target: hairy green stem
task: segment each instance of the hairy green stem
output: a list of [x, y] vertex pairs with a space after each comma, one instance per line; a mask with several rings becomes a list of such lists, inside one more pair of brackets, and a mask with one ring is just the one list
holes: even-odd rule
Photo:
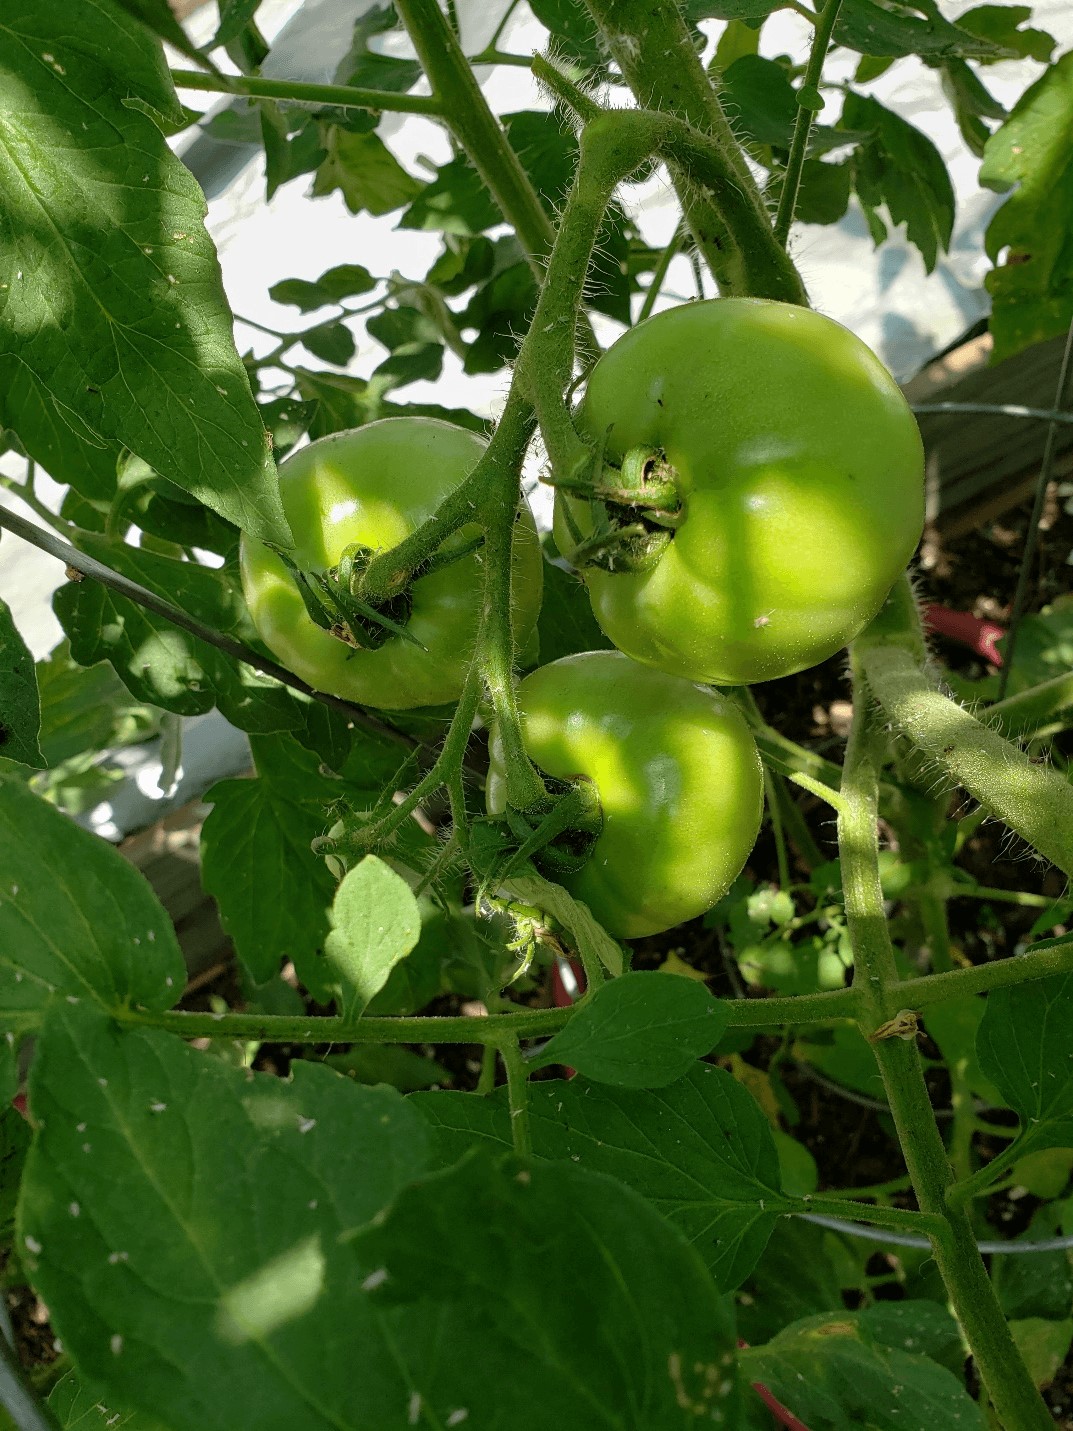
[[952, 882], [946, 896], [950, 898], [966, 897], [987, 901], [1013, 904], [1026, 908], [1048, 909], [1054, 906], [1056, 901], [1048, 896], [1013, 890], [977, 885], [965, 886]]
[[[1009, 617], [1002, 665], [999, 672], [998, 697], [1005, 697], [1015, 660], [1017, 644], [1028, 599], [1045, 500], [1057, 451], [1059, 424], [1052, 420], [1048, 425], [1043, 452], [1037, 477], [1033, 506], [1021, 555], [1019, 574]], [[1073, 318], [1067, 329], [1065, 346], [1053, 406], [1060, 410], [1065, 403], [1070, 374], [1073, 369]]]
[[605, 110], [567, 78], [550, 57], [535, 53], [531, 62], [532, 73], [549, 92], [556, 99], [573, 111], [582, 121], [587, 122], [595, 118]]
[[443, 118], [444, 106], [439, 98], [350, 86], [226, 75], [173, 68], [172, 79], [177, 88], [202, 91], [227, 93], [242, 97], [269, 99], [304, 107], [325, 108], [355, 108], [377, 112], [395, 112]]
[[936, 689], [921, 668], [922, 640], [917, 612], [907, 581], [898, 584], [883, 610], [854, 646], [869, 688], [893, 726], [957, 784], [969, 792], [989, 813], [1001, 820], [1064, 873], [1073, 877], [1073, 786], [1053, 769], [1037, 764], [997, 732], [981, 722]]
[[[372, 850], [386, 843], [421, 804], [443, 786], [460, 779], [462, 767], [479, 704], [481, 686], [479, 669], [475, 664], [468, 673], [446, 736], [431, 768], [404, 797], [381, 817], [363, 828], [351, 848]], [[331, 847], [321, 844], [321, 852], [328, 852]]]
[[768, 245], [775, 245], [765, 204], [716, 94], [696, 52], [690, 30], [677, 4], [653, 4], [648, 0], [584, 0], [641, 108], [654, 109], [674, 116], [704, 136], [717, 150], [734, 187], [746, 222], [733, 224], [724, 210], [719, 196], [706, 193], [707, 179], [694, 173], [686, 154], [664, 154], [695, 244], [717, 283], [721, 293], [784, 297], [793, 302], [807, 302], [804, 289], [794, 270], [793, 296], [765, 292], [755, 286], [754, 256]]
[[[1025, 1152], [1023, 1135], [1019, 1134], [986, 1165], [956, 1183], [947, 1193], [947, 1201], [952, 1206], [960, 1206], [990, 1192], [998, 1179], [1024, 1156]], [[1011, 1130], [1006, 1130], [1007, 1136]]]
[[482, 512], [485, 535], [484, 559], [485, 571], [481, 625], [476, 658], [493, 706], [504, 759], [508, 804], [522, 811], [546, 796], [544, 784], [524, 750], [514, 678], [515, 647], [511, 611], [512, 555], [518, 505], [518, 475], [535, 424], [531, 408], [512, 392], [493, 439], [502, 477], [485, 495]]
[[804, 1025], [818, 1023], [850, 1023], [856, 1021], [859, 1003], [858, 993], [853, 987], [800, 995], [780, 997], [751, 997], [726, 1000], [722, 1005], [730, 1027], [753, 1028], [771, 1028], [783, 1025]]
[[381, 551], [371, 558], [361, 576], [358, 593], [362, 600], [374, 605], [388, 601], [406, 588], [417, 569], [437, 553], [445, 540], [463, 526], [482, 522], [482, 498], [498, 477], [498, 449], [494, 453], [490, 445], [468, 476], [444, 498], [439, 507], [408, 536], [393, 547]]
[[[596, 235], [616, 186], [653, 154], [679, 158], [715, 196], [730, 226], [751, 241], [755, 217], [750, 211], [733, 170], [712, 140], [673, 116], [639, 111], [606, 112], [586, 125], [581, 135], [579, 161], [533, 321], [516, 364], [516, 380], [535, 407], [555, 477], [567, 483], [582, 483], [590, 476], [595, 454], [576, 432], [564, 396], [573, 374], [573, 350], [569, 340], [577, 321]], [[765, 227], [766, 242], [756, 242], [748, 251], [751, 291], [786, 298], [798, 282], [795, 269]]]
[[902, 1230], [925, 1235], [939, 1231], [943, 1225], [943, 1219], [939, 1216], [913, 1210], [866, 1204], [828, 1195], [808, 1195], [800, 1200], [805, 1205], [795, 1211], [832, 1216], [858, 1221], [893, 1230]]
[[69, 534], [72, 530], [71, 524], [62, 517], [51, 511], [37, 496], [29, 479], [23, 484], [6, 475], [0, 473], [0, 486], [9, 491], [25, 505], [54, 532], [63, 537]]
[[778, 875], [780, 889], [787, 890], [790, 886], [791, 880], [786, 843], [776, 786], [776, 777], [770, 771], [764, 770], [764, 778], [765, 800], [776, 849]]
[[993, 989], [1037, 980], [1073, 971], [1073, 935], [1020, 955], [1016, 955], [984, 964], [897, 982], [886, 989], [882, 1011], [883, 1019], [890, 1018], [902, 1008], [922, 1010], [932, 1004], [986, 992]]
[[789, 789], [785, 777], [775, 773], [772, 777], [775, 796], [789, 841], [795, 849], [799, 859], [810, 872], [825, 862], [825, 858], [810, 830], [798, 803]]
[[514, 1151], [520, 1155], [527, 1156], [532, 1153], [532, 1141], [529, 1115], [528, 1094], [528, 1070], [520, 1050], [517, 1036], [511, 1035], [500, 1039], [497, 1045], [507, 1076], [511, 1132]]
[[816, 104], [822, 105], [819, 89], [823, 66], [842, 0], [827, 0], [816, 20], [810, 53], [802, 83], [797, 95], [798, 108], [774, 226], [774, 234], [777, 241], [785, 245], [794, 217]]
[[987, 1392], [1006, 1431], [1042, 1431], [1053, 1424], [1012, 1337], [979, 1254], [968, 1214], [946, 1198], [955, 1181], [927, 1090], [916, 1039], [883, 1036], [892, 991], [903, 992], [883, 910], [877, 843], [878, 790], [874, 760], [871, 709], [864, 694], [860, 658], [854, 655], [855, 711], [847, 753], [839, 823], [839, 841], [848, 926], [855, 956], [855, 988], [859, 988], [863, 1011], [862, 1030], [873, 1034], [873, 1044], [898, 1137], [921, 1211], [938, 1220], [929, 1231], [933, 1254]]
[[216, 1014], [173, 1010], [160, 1012], [137, 1009], [114, 1009], [111, 1014], [121, 1024], [162, 1029], [184, 1038], [226, 1038], [274, 1043], [327, 1044], [331, 1043], [442, 1044], [500, 1044], [506, 1037], [523, 1038], [549, 1037], [568, 1022], [573, 1010], [566, 1008], [496, 1014], [483, 1018], [422, 1016], [406, 1017], [315, 1017], [250, 1014]]

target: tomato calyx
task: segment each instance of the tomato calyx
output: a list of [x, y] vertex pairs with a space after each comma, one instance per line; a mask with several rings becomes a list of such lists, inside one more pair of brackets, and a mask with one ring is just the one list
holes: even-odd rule
[[412, 597], [409, 585], [382, 602], [370, 603], [360, 596], [361, 575], [374, 553], [367, 547], [353, 545], [346, 548], [337, 564], [325, 572], [303, 570], [286, 552], [276, 549], [297, 587], [309, 616], [319, 627], [355, 650], [375, 650], [394, 637], [398, 637], [424, 650], [422, 645], [407, 627], [412, 611]]
[[592, 530], [584, 536], [565, 503], [566, 522], [577, 545], [569, 555], [576, 568], [598, 567], [609, 572], [640, 571], [657, 564], [672, 539], [683, 514], [676, 472], [661, 449], [641, 445], [626, 452], [620, 466], [600, 460], [598, 475], [593, 481], [562, 484], [568, 490], [589, 498]]
[[554, 880], [579, 871], [587, 861], [603, 827], [603, 816], [596, 787], [588, 777], [579, 776], [569, 782], [540, 772], [548, 793], [544, 798], [522, 811], [507, 806], [505, 817], [511, 833], [519, 843], [510, 858], [511, 867], [529, 858], [541, 873]]

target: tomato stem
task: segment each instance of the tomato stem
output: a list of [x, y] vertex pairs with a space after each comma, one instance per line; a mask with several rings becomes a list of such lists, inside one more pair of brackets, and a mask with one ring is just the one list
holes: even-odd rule
[[806, 70], [797, 94], [798, 108], [774, 226], [774, 234], [777, 241], [785, 246], [793, 222], [814, 114], [822, 107], [819, 88], [823, 67], [842, 0], [827, 0], [815, 21], [815, 28]]
[[909, 739], [952, 783], [966, 789], [989, 813], [1006, 824], [1068, 876], [1073, 876], [1073, 787], [1053, 769], [1035, 763], [1016, 746], [939, 691], [923, 671], [924, 647], [918, 614], [907, 579], [903, 578], [874, 622], [855, 643], [858, 661], [869, 688], [896, 731]]
[[275, 100], [282, 103], [314, 108], [354, 108], [376, 112], [394, 112], [439, 117], [443, 114], [443, 103], [436, 97], [350, 86], [233, 75], [177, 69], [172, 69], [171, 76], [176, 88]]
[[[905, 1160], [921, 1211], [936, 1220], [929, 1231], [935, 1259], [995, 1410], [1007, 1431], [1042, 1431], [1053, 1423], [1014, 1342], [979, 1253], [967, 1212], [947, 1199], [955, 1180], [928, 1094], [916, 1038], [884, 1037], [872, 1042]], [[838, 833], [847, 921], [855, 959], [855, 989], [859, 990], [862, 1032], [874, 1033], [890, 1022], [893, 1005], [903, 1010], [926, 980], [901, 981], [885, 916], [880, 882], [877, 834], [878, 790], [875, 761], [881, 757], [860, 654], [853, 653], [856, 699], [846, 759]], [[933, 977], [950, 980], [965, 970]]]
[[[723, 295], [738, 294], [787, 298], [791, 302], [806, 302], [800, 279], [773, 238], [765, 202], [709, 78], [697, 54], [690, 29], [676, 4], [652, 4], [650, 0], [586, 0], [587, 8], [599, 26], [626, 81], [642, 109], [655, 108], [702, 136], [729, 188], [712, 190], [707, 163], [699, 173], [692, 162], [697, 156], [679, 152], [665, 156], [694, 243]], [[777, 294], [766, 288], [766, 251], [778, 249], [789, 283]]]
[[507, 1076], [511, 1134], [515, 1153], [526, 1157], [533, 1152], [528, 1101], [528, 1073], [517, 1035], [508, 1034], [499, 1038], [496, 1045]]

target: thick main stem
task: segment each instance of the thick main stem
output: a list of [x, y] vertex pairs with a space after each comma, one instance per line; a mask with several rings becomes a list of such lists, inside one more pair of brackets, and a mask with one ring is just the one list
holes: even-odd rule
[[[750, 212], [756, 242], [773, 241], [766, 207], [716, 94], [696, 52], [691, 35], [677, 4], [653, 4], [648, 0], [585, 0], [623, 75], [642, 108], [673, 115], [709, 138], [721, 153]], [[723, 294], [756, 294], [749, 275], [749, 249], [741, 233], [733, 231], [719, 205], [694, 180], [677, 155], [669, 159], [670, 174], [681, 199], [684, 215], [695, 243]], [[799, 297], [789, 301], [806, 302], [803, 287], [799, 286]]]
[[[935, 1259], [973, 1355], [984, 1386], [1006, 1431], [1043, 1431], [1054, 1426], [1014, 1342], [976, 1246], [970, 1221], [964, 1209], [946, 1201], [955, 1180], [928, 1094], [915, 1038], [880, 1037], [873, 1045], [905, 1161], [921, 1211], [943, 1221], [930, 1234]], [[856, 691], [854, 722], [847, 751], [838, 830], [847, 920], [855, 958], [855, 985], [860, 991], [864, 1016], [861, 1027], [874, 1034], [888, 1019], [889, 995], [902, 989], [884, 914], [877, 846], [877, 783], [870, 745], [869, 706], [855, 659]]]
[[1010, 742], [937, 690], [921, 669], [921, 630], [907, 581], [895, 588], [882, 612], [856, 642], [857, 657], [870, 689], [894, 727], [955, 782], [969, 792], [988, 812], [1006, 824], [1067, 875], [1073, 877], [1073, 785], [1052, 769], [1036, 764]]
[[513, 391], [493, 438], [497, 479], [488, 485], [483, 508], [485, 572], [481, 624], [476, 657], [493, 706], [504, 758], [508, 803], [522, 811], [546, 796], [544, 784], [524, 750], [514, 678], [515, 645], [511, 615], [513, 548], [519, 499], [519, 475], [525, 451], [535, 426], [532, 408]]

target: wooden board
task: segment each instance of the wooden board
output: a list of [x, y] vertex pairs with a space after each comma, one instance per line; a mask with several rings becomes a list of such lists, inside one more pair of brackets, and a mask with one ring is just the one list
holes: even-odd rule
[[[946, 537], [954, 537], [995, 518], [1027, 498], [1035, 488], [1048, 428], [1047, 422], [1003, 414], [921, 414], [918, 419], [926, 447], [928, 520]], [[969, 402], [1051, 409], [1054, 405], [1065, 337], [1035, 346], [999, 364], [991, 365], [992, 338], [986, 334], [969, 340], [927, 366], [902, 389], [911, 403]], [[1065, 424], [1059, 430], [1053, 474], [1057, 478], [1073, 470], [1073, 425]]]

